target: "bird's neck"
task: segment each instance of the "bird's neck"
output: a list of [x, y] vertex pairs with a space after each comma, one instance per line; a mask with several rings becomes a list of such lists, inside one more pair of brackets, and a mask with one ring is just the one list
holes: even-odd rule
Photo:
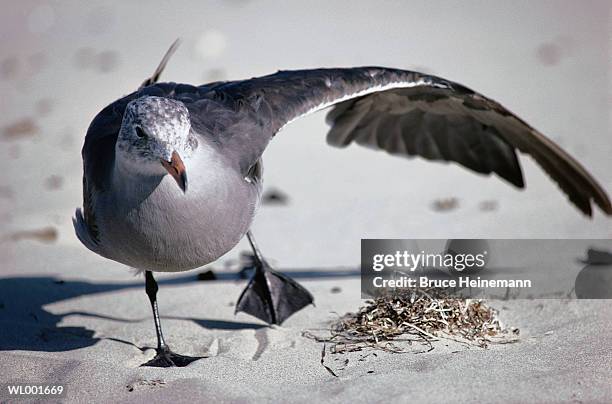
[[116, 192], [125, 197], [128, 195], [132, 196], [136, 199], [140, 199], [144, 198], [152, 192], [159, 184], [166, 173], [160, 163], [159, 168], [155, 167], [146, 167], [148, 166], [132, 156], [127, 155], [123, 152], [117, 151], [115, 161], [112, 179], [112, 185]]

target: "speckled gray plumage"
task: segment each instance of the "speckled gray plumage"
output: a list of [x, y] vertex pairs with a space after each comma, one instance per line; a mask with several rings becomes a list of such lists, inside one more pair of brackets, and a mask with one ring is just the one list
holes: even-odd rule
[[[147, 96], [134, 99], [127, 105], [123, 118], [124, 123], [123, 128], [126, 132], [122, 137], [121, 132], [116, 144], [116, 148], [133, 156], [145, 158], [154, 155], [161, 155], [166, 154], [164, 158], [169, 159], [172, 151], [176, 149], [184, 150], [190, 153], [197, 147], [197, 136], [191, 132], [189, 137], [174, 136], [175, 132], [188, 131], [190, 125], [189, 112], [182, 102], [167, 97]], [[150, 142], [150, 137], [154, 137], [159, 142]], [[156, 146], [162, 147], [166, 150], [151, 148]], [[130, 129], [137, 128], [141, 135]], [[128, 120], [130, 125], [125, 125]]]

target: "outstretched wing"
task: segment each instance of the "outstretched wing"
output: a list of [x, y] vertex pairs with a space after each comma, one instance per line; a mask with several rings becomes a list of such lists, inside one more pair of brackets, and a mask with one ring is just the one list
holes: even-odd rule
[[327, 139], [331, 145], [343, 147], [354, 142], [395, 155], [418, 156], [431, 160], [456, 162], [474, 171], [485, 174], [494, 173], [518, 187], [524, 186], [521, 168], [516, 155], [517, 150], [530, 155], [550, 176], [581, 211], [590, 216], [592, 212], [591, 201], [595, 202], [606, 214], [612, 214], [612, 206], [604, 190], [580, 164], [553, 142], [496, 102], [459, 84], [437, 77], [414, 72], [376, 67], [364, 67], [345, 69], [325, 69], [294, 71], [281, 71], [275, 74], [245, 81], [228, 83], [220, 89], [235, 99], [250, 100], [251, 107], [261, 111], [260, 116], [268, 116], [269, 136], [261, 139], [255, 145], [250, 138], [249, 147], [261, 153], [272, 136], [290, 122], [311, 112], [336, 105], [326, 118], [331, 126]]

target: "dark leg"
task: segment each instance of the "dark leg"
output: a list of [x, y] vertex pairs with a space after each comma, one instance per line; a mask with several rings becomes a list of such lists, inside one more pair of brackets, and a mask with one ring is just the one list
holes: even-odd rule
[[280, 324], [290, 316], [304, 307], [313, 303], [313, 297], [308, 291], [292, 279], [287, 276], [273, 270], [265, 260], [255, 242], [250, 230], [246, 235], [253, 250], [254, 258], [255, 272], [247, 287], [242, 293], [236, 306], [236, 312], [241, 311], [252, 315], [270, 324]]
[[255, 257], [256, 261], [261, 262], [265, 261], [261, 252], [258, 247], [250, 230], [246, 233], [247, 238], [252, 249]]
[[163, 350], [168, 348], [163, 336], [159, 314], [156, 296], [159, 288], [155, 280], [151, 271], [146, 271], [145, 276], [146, 284], [145, 282], [146, 292], [150, 301], [152, 308], [157, 338], [157, 350]]
[[242, 252], [241, 254], [240, 261], [242, 265], [241, 269], [238, 273], [239, 279], [249, 279], [256, 266], [256, 259], [253, 253]]
[[145, 278], [146, 282], [145, 285], [147, 294], [151, 303], [156, 331], [157, 337], [157, 355], [152, 360], [140, 366], [163, 367], [170, 367], [174, 366], [181, 367], [185, 366], [194, 361], [203, 358], [201, 357], [192, 357], [176, 354], [172, 352], [166, 343], [163, 336], [156, 297], [158, 289], [158, 286], [151, 271], [145, 271]]

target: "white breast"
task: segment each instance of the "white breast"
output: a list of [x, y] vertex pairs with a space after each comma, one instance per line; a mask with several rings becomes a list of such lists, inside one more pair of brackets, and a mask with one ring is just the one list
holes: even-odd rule
[[157, 271], [184, 271], [204, 265], [215, 260], [235, 246], [250, 227], [260, 197], [260, 184], [252, 184], [244, 180], [241, 174], [211, 153], [195, 153], [193, 158], [185, 161], [189, 185], [187, 192], [183, 193], [176, 183], [169, 175], [149, 181], [127, 175], [115, 181], [115, 192], [109, 193], [104, 203], [98, 205], [98, 212], [102, 255], [136, 268]]

